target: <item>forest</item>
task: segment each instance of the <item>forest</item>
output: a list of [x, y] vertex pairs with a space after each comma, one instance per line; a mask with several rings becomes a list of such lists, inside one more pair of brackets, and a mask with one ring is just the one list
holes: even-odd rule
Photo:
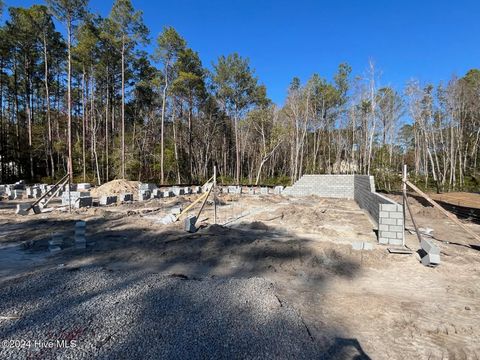
[[[224, 184], [291, 184], [304, 174], [375, 174], [378, 187], [385, 190], [398, 190], [403, 164], [408, 164], [410, 177], [420, 186], [440, 191], [479, 189], [480, 93], [480, 70], [474, 69], [436, 84], [411, 80], [401, 89], [380, 85], [388, 82], [373, 60], [366, 59], [365, 68], [355, 73], [347, 63], [339, 64], [335, 74], [321, 75], [321, 69], [302, 82], [294, 73], [283, 104], [275, 104], [267, 97], [267, 91], [247, 58], [235, 53], [222, 55], [212, 64], [203, 64], [199, 55], [173, 27], [165, 26], [160, 34], [151, 34], [142, 19], [142, 10], [134, 8], [130, 0], [115, 0], [107, 18], [88, 11], [88, 0], [48, 0], [45, 5], [34, 5], [28, 8], [2, 6], [4, 20], [0, 28], [0, 184], [23, 179], [32, 182], [52, 182], [70, 172], [73, 181], [101, 184], [116, 178], [156, 182], [160, 184], [200, 183], [211, 176], [214, 163]], [[154, 51], [148, 54], [144, 49], [148, 42], [154, 42]]]

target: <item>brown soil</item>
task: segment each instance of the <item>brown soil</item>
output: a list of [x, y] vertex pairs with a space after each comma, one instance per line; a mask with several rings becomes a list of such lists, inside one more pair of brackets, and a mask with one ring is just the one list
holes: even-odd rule
[[93, 197], [97, 197], [113, 195], [119, 195], [125, 193], [131, 193], [137, 196], [138, 189], [140, 182], [136, 181], [118, 180], [113, 180], [102, 185], [91, 190], [91, 194]]
[[[22, 217], [14, 216], [13, 202], [0, 203], [0, 266], [0, 281], [18, 277], [25, 273], [46, 271], [61, 264], [67, 269], [91, 266], [99, 266], [121, 276], [125, 270], [138, 270], [169, 274], [180, 274], [192, 279], [219, 277], [235, 278], [264, 277], [275, 283], [276, 294], [280, 302], [285, 300], [298, 311], [315, 341], [328, 347], [338, 341], [357, 344], [373, 359], [474, 359], [480, 357], [480, 304], [480, 252], [462, 244], [474, 242], [448, 219], [435, 216], [415, 199], [409, 200], [416, 212], [419, 226], [433, 228], [434, 242], [441, 248], [442, 264], [435, 268], [421, 266], [417, 253], [406, 255], [391, 255], [384, 246], [377, 245], [370, 220], [354, 201], [311, 197], [302, 199], [277, 196], [220, 196], [221, 204], [217, 210], [218, 225], [212, 225], [213, 206], [207, 205], [199, 223], [204, 224], [198, 232], [191, 234], [183, 231], [183, 220], [169, 225], [159, 225], [158, 220], [170, 212], [172, 207], [191, 203], [197, 196], [153, 200], [104, 208], [96, 208], [69, 213], [60, 211]], [[53, 255], [45, 251], [51, 232], [72, 233], [74, 221], [87, 220], [87, 239], [91, 245], [85, 253], [67, 249]], [[353, 251], [351, 244], [358, 241], [374, 243], [374, 251]], [[406, 244], [415, 251], [419, 248], [416, 236], [406, 232]], [[14, 244], [23, 244], [28, 250], [11, 250]], [[465, 223], [474, 231], [480, 233], [480, 225]], [[353, 347], [353, 358], [360, 353]], [[197, 214], [200, 204], [190, 212]]]

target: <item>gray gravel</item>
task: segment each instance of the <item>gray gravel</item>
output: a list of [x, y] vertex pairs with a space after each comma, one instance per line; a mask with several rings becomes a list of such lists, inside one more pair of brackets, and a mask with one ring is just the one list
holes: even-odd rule
[[[0, 319], [0, 359], [22, 359], [26, 358], [51, 359], [130, 359], [187, 358], [191, 359], [222, 358], [248, 358], [252, 359], [277, 358], [308, 359], [321, 357], [321, 352], [317, 342], [313, 340], [299, 315], [291, 306], [277, 298], [273, 283], [261, 278], [237, 279], [187, 279], [181, 276], [170, 276], [132, 272], [109, 272], [100, 268], [83, 269], [57, 269], [2, 284], [0, 295], [0, 316], [11, 316], [19, 319]], [[74, 349], [62, 347], [55, 340], [66, 340], [66, 344], [75, 345]]]

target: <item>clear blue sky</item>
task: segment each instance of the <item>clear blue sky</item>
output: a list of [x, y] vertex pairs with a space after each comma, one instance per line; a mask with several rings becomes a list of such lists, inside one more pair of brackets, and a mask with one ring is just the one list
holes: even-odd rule
[[[199, 52], [205, 66], [210, 67], [212, 62], [220, 55], [235, 52], [249, 58], [261, 82], [266, 85], [271, 99], [279, 104], [283, 103], [288, 85], [294, 76], [299, 76], [304, 82], [314, 71], [330, 80], [340, 62], [347, 62], [353, 67], [353, 74], [363, 74], [371, 57], [382, 72], [381, 85], [391, 85], [401, 89], [408, 79], [417, 78], [423, 82], [447, 81], [453, 74], [461, 76], [470, 68], [480, 67], [480, 1], [413, 0], [399, 1], [377, 0], [363, 1], [265, 0], [168, 0], [132, 0], [135, 7], [144, 11], [144, 20], [151, 32], [150, 36], [153, 41], [164, 25], [174, 26], [187, 41], [190, 47]], [[109, 14], [111, 2], [107, 0], [90, 0], [89, 9], [104, 16]], [[26, 6], [44, 1], [21, 0], [6, 0], [6, 6]]]

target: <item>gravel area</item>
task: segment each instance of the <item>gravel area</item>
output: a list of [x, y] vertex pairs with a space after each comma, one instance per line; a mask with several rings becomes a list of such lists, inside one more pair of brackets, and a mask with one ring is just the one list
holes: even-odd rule
[[276, 295], [274, 284], [262, 278], [234, 279], [189, 279], [182, 275], [169, 276], [136, 272], [110, 272], [97, 267], [77, 269], [65, 268], [51, 270], [4, 283], [0, 295], [0, 337], [2, 344], [0, 351], [0, 359], [83, 359], [216, 358], [248, 358], [252, 359], [277, 358], [321, 358], [321, 350], [310, 334], [301, 317], [291, 306]]

